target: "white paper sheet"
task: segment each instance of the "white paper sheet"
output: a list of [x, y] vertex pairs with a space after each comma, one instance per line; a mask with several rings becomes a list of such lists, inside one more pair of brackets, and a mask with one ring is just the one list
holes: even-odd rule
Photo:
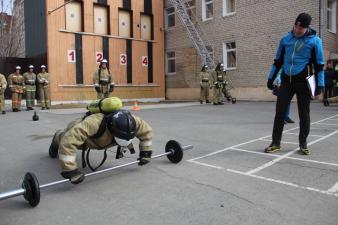
[[309, 75], [311, 76], [306, 77], [307, 83], [312, 96], [313, 98], [315, 95], [316, 83], [315, 76], [313, 75]]

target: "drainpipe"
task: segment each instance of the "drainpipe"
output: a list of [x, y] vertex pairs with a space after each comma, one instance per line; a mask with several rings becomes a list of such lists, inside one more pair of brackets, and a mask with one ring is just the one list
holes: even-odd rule
[[323, 0], [319, 0], [319, 37], [322, 38], [323, 32], [322, 30], [323, 26], [323, 13], [324, 15], [323, 10]]

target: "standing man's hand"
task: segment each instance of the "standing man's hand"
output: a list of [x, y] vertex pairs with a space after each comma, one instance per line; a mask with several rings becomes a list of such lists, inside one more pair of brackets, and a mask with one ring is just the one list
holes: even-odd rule
[[274, 89], [273, 80], [272, 79], [268, 79], [267, 83], [267, 87], [268, 89], [273, 90]]
[[316, 87], [314, 99], [317, 100], [319, 100], [321, 95], [323, 91], [323, 87]]

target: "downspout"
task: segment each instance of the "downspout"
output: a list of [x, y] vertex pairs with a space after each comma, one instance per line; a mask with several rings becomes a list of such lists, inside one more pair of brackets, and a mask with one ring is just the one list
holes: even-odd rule
[[323, 0], [319, 0], [319, 36], [322, 40], [323, 41], [322, 37], [323, 33], [322, 29], [323, 27]]

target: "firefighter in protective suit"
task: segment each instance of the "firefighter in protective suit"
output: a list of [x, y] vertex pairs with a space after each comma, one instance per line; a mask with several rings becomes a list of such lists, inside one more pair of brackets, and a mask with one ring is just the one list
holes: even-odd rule
[[108, 61], [105, 59], [103, 59], [100, 64], [99, 69], [94, 73], [93, 80], [94, 86], [97, 93], [97, 98], [100, 99], [107, 98], [111, 92], [113, 92], [115, 84], [112, 76], [107, 66]]
[[219, 63], [213, 71], [211, 75], [212, 76], [213, 90], [213, 104], [216, 105], [223, 105], [225, 104], [221, 101], [223, 86], [223, 77], [224, 73], [223, 68], [223, 64]]
[[8, 80], [9, 87], [12, 94], [12, 108], [13, 112], [17, 112], [21, 111], [21, 104], [22, 96], [25, 91], [25, 87], [24, 78], [20, 73], [21, 68], [20, 66], [16, 66], [16, 72], [9, 75]]
[[129, 111], [118, 109], [109, 114], [98, 113], [92, 114], [84, 118], [72, 121], [65, 130], [56, 132], [53, 138], [49, 151], [58, 156], [60, 161], [62, 170], [61, 174], [64, 178], [69, 179], [73, 184], [77, 184], [83, 181], [85, 177], [83, 172], [79, 171], [76, 161], [76, 156], [77, 150], [81, 150], [87, 148], [101, 150], [115, 146], [119, 146], [123, 148], [127, 148], [132, 145], [132, 140], [136, 137], [140, 140], [139, 147], [140, 151], [139, 156], [139, 165], [144, 165], [150, 162], [152, 153], [152, 142], [153, 134], [151, 126], [140, 118], [135, 116], [131, 115]]
[[34, 70], [34, 66], [33, 65], [29, 65], [29, 71], [23, 74], [25, 80], [26, 94], [26, 103], [27, 111], [32, 110], [33, 110], [34, 103], [36, 94], [36, 74], [32, 71]]
[[210, 103], [209, 98], [209, 89], [211, 85], [210, 84], [210, 77], [208, 71], [208, 66], [206, 65], [204, 65], [199, 75], [200, 77], [200, 103], [203, 104], [203, 100], [207, 101], [206, 102], [206, 103]]
[[4, 96], [7, 85], [7, 83], [6, 79], [4, 75], [0, 73], [0, 111], [2, 114], [6, 114], [5, 107], [5, 96]]

